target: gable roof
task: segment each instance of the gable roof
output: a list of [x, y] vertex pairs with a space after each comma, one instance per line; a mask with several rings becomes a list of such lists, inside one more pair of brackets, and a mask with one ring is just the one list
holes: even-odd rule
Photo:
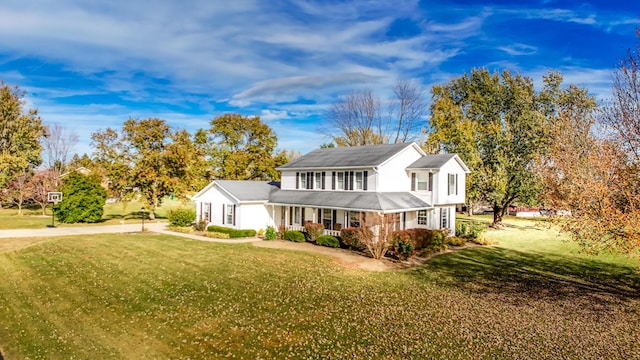
[[427, 154], [416, 161], [407, 167], [407, 169], [439, 169], [452, 159], [455, 159], [461, 167], [468, 174], [470, 171], [464, 162], [460, 158], [457, 154]]
[[272, 192], [279, 189], [280, 184], [276, 182], [256, 181], [246, 180], [214, 180], [208, 185], [191, 198], [195, 200], [205, 193], [214, 186], [218, 186], [222, 190], [239, 202], [264, 202], [268, 201]]
[[398, 144], [391, 144], [345, 147], [329, 148], [317, 149], [298, 158], [276, 169], [279, 170], [316, 169], [346, 168], [370, 168], [378, 166], [382, 164], [396, 155], [406, 148], [414, 146], [418, 151], [423, 152], [415, 143], [400, 143]]

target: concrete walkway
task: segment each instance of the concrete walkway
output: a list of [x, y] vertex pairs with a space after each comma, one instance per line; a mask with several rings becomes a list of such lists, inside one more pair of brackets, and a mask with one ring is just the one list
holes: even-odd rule
[[[142, 228], [142, 224], [123, 224], [119, 225], [87, 226], [45, 228], [33, 229], [18, 229], [0, 230], [0, 238], [42, 237], [68, 236], [71, 235], [85, 235], [113, 233], [125, 233], [140, 232]], [[243, 243], [261, 241], [261, 239], [256, 237], [252, 238], [230, 239], [218, 239], [170, 231], [166, 229], [168, 223], [158, 222], [149, 222], [144, 224], [147, 231], [157, 233], [183, 237], [203, 241], [226, 243]]]

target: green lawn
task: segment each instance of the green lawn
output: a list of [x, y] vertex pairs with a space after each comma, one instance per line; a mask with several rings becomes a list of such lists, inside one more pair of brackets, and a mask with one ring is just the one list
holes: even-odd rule
[[[29, 207], [23, 208], [23, 214], [18, 216], [16, 208], [6, 208], [0, 209], [0, 230], [7, 229], [28, 229], [43, 228], [52, 223], [51, 214], [51, 206], [49, 205], [46, 210], [46, 215], [42, 216], [42, 210], [38, 207]], [[106, 204], [104, 210], [103, 219], [101, 222], [93, 224], [60, 224], [56, 218], [55, 225], [63, 227], [72, 226], [105, 225], [118, 225], [123, 221], [126, 223], [136, 223], [141, 221], [142, 211], [141, 212], [142, 203], [135, 201], [131, 201], [127, 203], [116, 203]], [[161, 219], [166, 219], [167, 213], [170, 209], [178, 207], [189, 207], [194, 205], [177, 200], [173, 200], [166, 198], [163, 202], [162, 206], [157, 211], [156, 218]]]
[[185, 358], [378, 358], [509, 359], [640, 359], [640, 285], [639, 262], [619, 256], [594, 257], [581, 254], [573, 244], [564, 242], [551, 230], [526, 220], [509, 221], [510, 228], [499, 232], [491, 231], [486, 236], [496, 239], [498, 245], [471, 248], [434, 257], [427, 264], [408, 270], [379, 273], [347, 269], [320, 255], [254, 247], [249, 244], [219, 244], [151, 234], [108, 235], [58, 238], [21, 247], [15, 238], [11, 250], [0, 254], [0, 350], [7, 359], [127, 358], [132, 359]]

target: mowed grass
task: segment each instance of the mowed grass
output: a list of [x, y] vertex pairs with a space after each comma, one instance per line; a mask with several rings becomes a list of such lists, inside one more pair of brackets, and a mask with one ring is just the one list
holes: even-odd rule
[[505, 230], [487, 233], [499, 243], [488, 247], [476, 247], [437, 256], [422, 266], [408, 270], [379, 273], [347, 269], [326, 257], [312, 254], [254, 247], [249, 244], [218, 244], [154, 234], [127, 234], [56, 238], [0, 255], [0, 350], [7, 359], [129, 358], [134, 359], [183, 358], [374, 358], [511, 359], [640, 359], [640, 278], [637, 261], [618, 256], [593, 257], [581, 254], [573, 244], [564, 242], [550, 229], [525, 220], [516, 220]]
[[[0, 209], [0, 230], [13, 229], [33, 229], [44, 228], [52, 223], [51, 214], [51, 204], [46, 209], [45, 215], [42, 215], [41, 207], [27, 207], [23, 208], [22, 214], [19, 216], [16, 208], [4, 208]], [[103, 218], [101, 222], [90, 224], [81, 223], [77, 224], [65, 224], [61, 223], [56, 219], [54, 223], [56, 227], [84, 226], [99, 225], [118, 225], [122, 223], [136, 223], [140, 222], [143, 214], [142, 209], [142, 203], [138, 201], [132, 201], [125, 203], [111, 203], [105, 205], [104, 210]], [[156, 219], [165, 220], [170, 209], [181, 207], [194, 207], [191, 203], [175, 199], [173, 200], [166, 198], [156, 213]], [[148, 217], [148, 209], [145, 213]]]

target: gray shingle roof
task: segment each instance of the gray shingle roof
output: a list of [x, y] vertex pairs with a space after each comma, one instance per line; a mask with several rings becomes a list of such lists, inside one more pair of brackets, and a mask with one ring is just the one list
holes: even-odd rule
[[456, 156], [455, 154], [427, 154], [414, 162], [414, 163], [408, 166], [408, 169], [437, 169], [443, 166], [447, 162]]
[[414, 144], [412, 143], [401, 143], [399, 144], [391, 144], [349, 147], [327, 148], [315, 150], [300, 157], [278, 168], [279, 170], [306, 169], [325, 168], [323, 169], [335, 168], [374, 167], [381, 164], [402, 150]]
[[332, 208], [350, 210], [359, 210], [382, 211], [387, 212], [419, 209], [432, 208], [432, 206], [410, 193], [406, 192], [381, 193], [371, 192], [347, 192], [311, 191], [287, 190], [280, 190], [272, 193], [270, 203], [286, 205], [293, 205], [323, 208]]
[[258, 181], [240, 180], [217, 180], [214, 182], [241, 202], [254, 201], [268, 201], [272, 192], [279, 190], [279, 183]]

